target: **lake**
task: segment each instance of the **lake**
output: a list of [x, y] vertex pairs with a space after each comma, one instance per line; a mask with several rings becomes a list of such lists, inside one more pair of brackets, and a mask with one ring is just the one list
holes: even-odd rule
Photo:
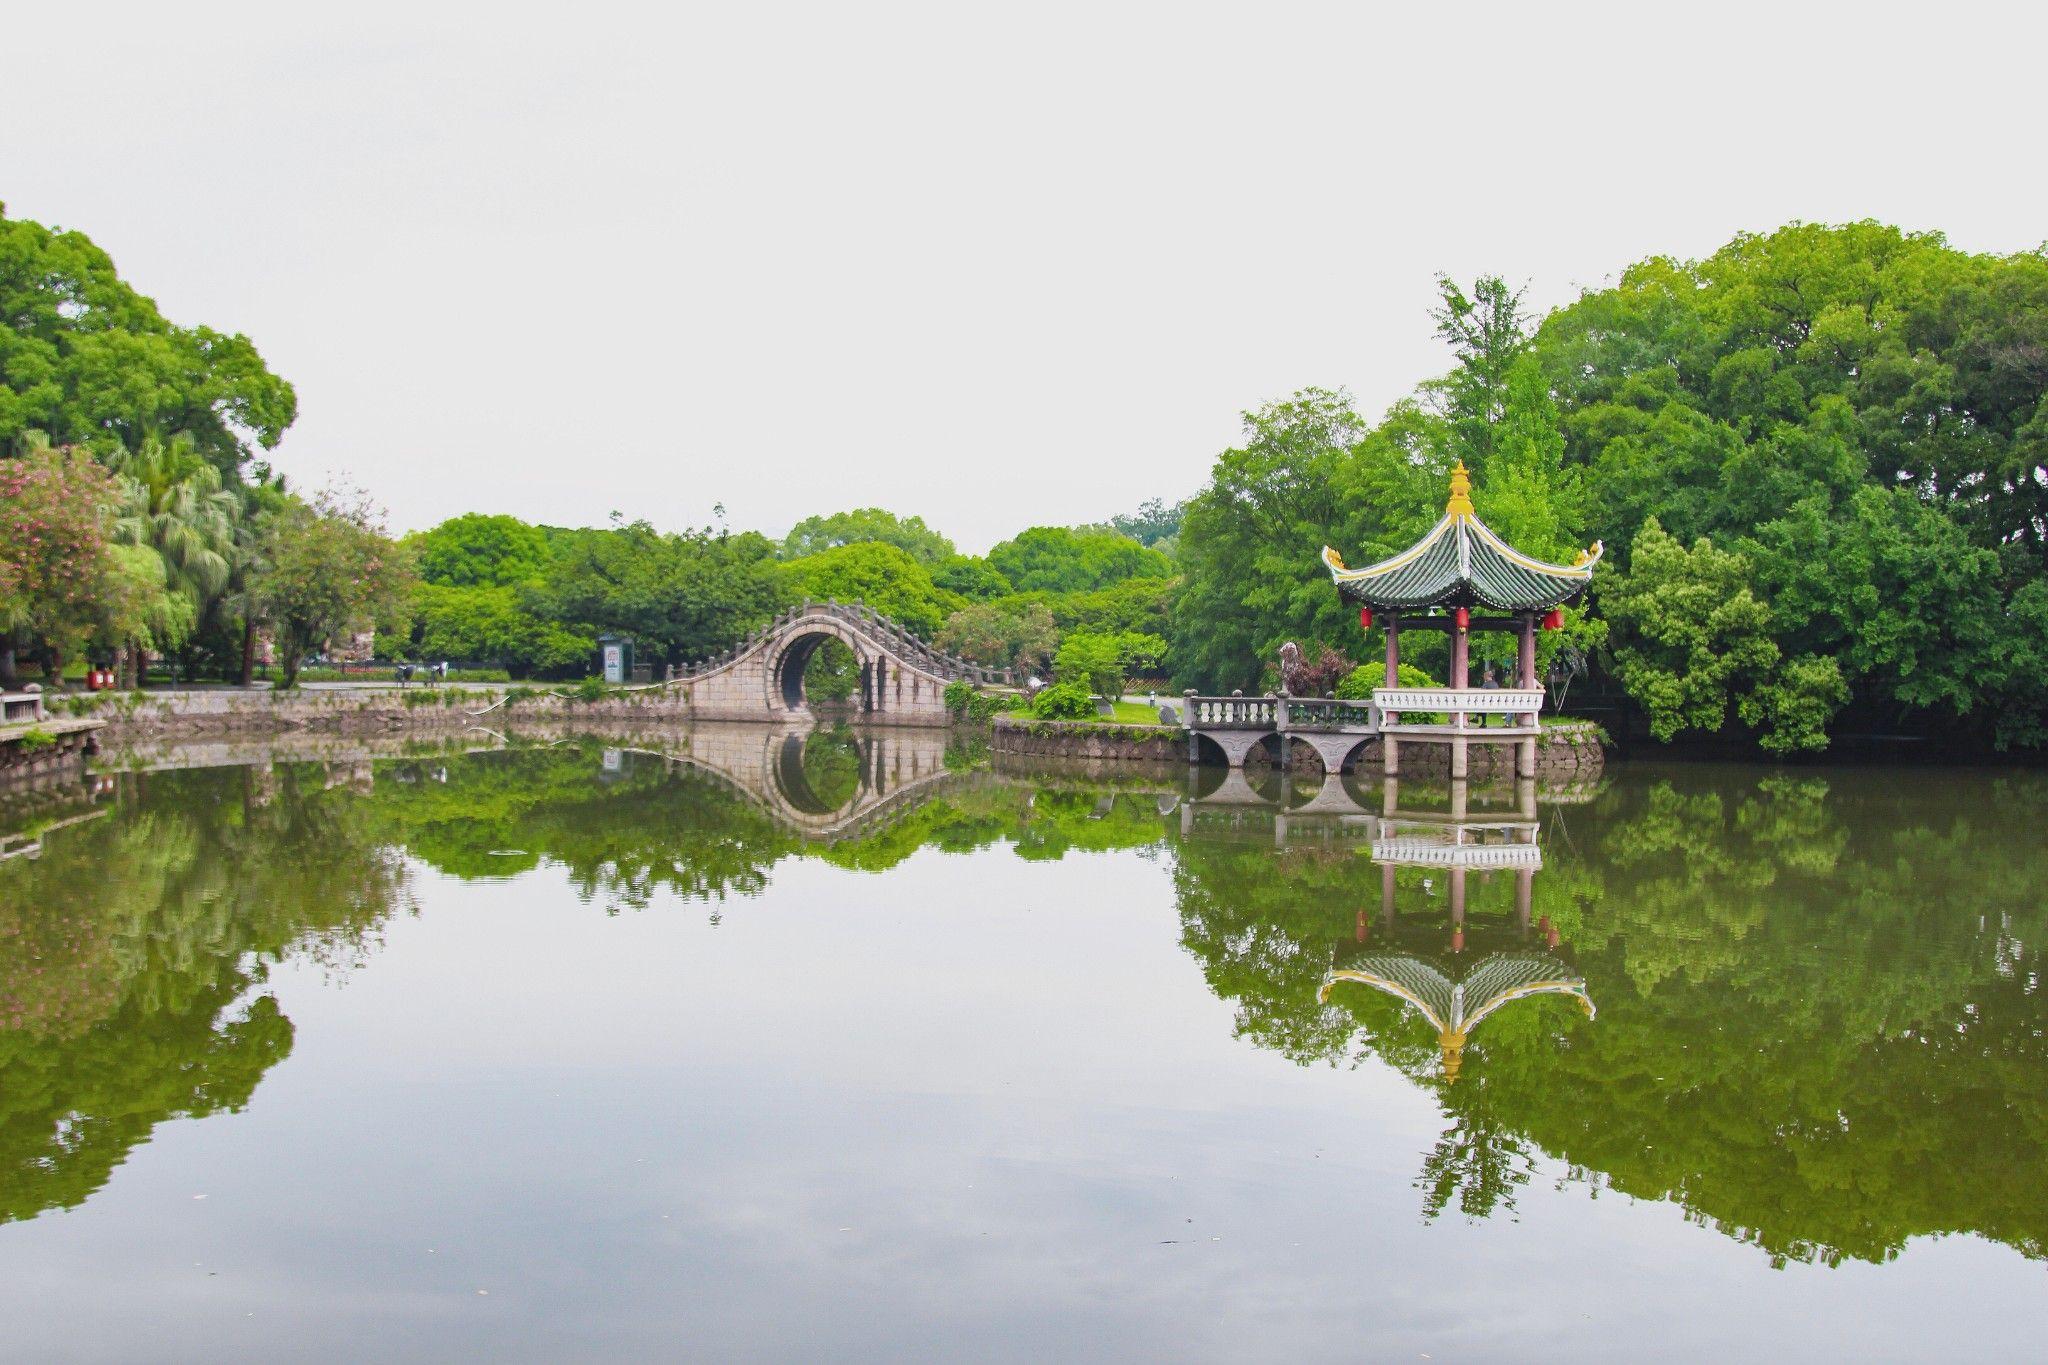
[[731, 725], [663, 734], [553, 735], [379, 754], [212, 749], [111, 758], [123, 771], [0, 803], [0, 1357], [96, 1360], [751, 1358], [1635, 1359], [2035, 1357], [2048, 1330], [2048, 1006], [2040, 978], [2048, 926], [2048, 775], [2020, 770], [1626, 763], [1571, 787], [1250, 780], [1212, 770], [1024, 767], [938, 733], [769, 732]]

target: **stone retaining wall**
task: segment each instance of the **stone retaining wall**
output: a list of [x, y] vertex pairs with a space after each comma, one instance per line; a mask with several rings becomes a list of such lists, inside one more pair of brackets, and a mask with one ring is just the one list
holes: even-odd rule
[[[672, 726], [699, 721], [743, 721], [759, 725], [768, 717], [691, 704], [688, 690], [679, 686], [615, 693], [587, 703], [550, 690], [413, 687], [402, 689], [301, 689], [290, 692], [228, 689], [185, 692], [98, 694], [85, 714], [105, 721], [104, 738], [115, 743], [202, 737], [259, 737], [304, 731], [350, 735], [395, 731], [446, 731], [474, 725], [501, 728], [509, 722], [627, 721]], [[818, 718], [829, 721], [842, 714], [858, 723], [943, 727], [947, 717], [906, 711], [871, 717], [843, 709]], [[53, 698], [59, 707], [69, 707], [70, 698]], [[800, 713], [787, 719], [801, 723], [811, 718]]]
[[47, 737], [47, 743], [27, 743], [19, 732], [0, 740], [0, 782], [14, 783], [80, 766], [85, 755], [93, 750], [101, 727], [90, 723], [68, 722], [51, 718], [38, 723], [33, 732]]
[[1083, 759], [1185, 761], [1185, 732], [1177, 728], [1109, 725], [1081, 721], [1071, 722], [998, 717], [993, 722], [990, 750], [998, 753]]

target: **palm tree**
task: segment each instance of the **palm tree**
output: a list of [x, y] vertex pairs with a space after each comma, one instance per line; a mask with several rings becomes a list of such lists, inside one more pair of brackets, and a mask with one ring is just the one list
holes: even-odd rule
[[[123, 453], [113, 461], [114, 471], [125, 480], [128, 495], [116, 524], [116, 541], [153, 548], [163, 561], [169, 590], [190, 600], [192, 620], [199, 619], [208, 605], [228, 588], [232, 574], [240, 499], [223, 485], [220, 470], [196, 451], [189, 438], [181, 435], [166, 442], [152, 435], [136, 451]], [[139, 646], [132, 646], [135, 685], [140, 687], [144, 663]]]
[[220, 603], [223, 610], [238, 614], [242, 622], [243, 635], [239, 683], [246, 688], [253, 682], [257, 625], [269, 616], [264, 591], [269, 562], [270, 531], [274, 517], [288, 498], [285, 478], [259, 466], [257, 481], [241, 488], [241, 508], [235, 527], [231, 579]]

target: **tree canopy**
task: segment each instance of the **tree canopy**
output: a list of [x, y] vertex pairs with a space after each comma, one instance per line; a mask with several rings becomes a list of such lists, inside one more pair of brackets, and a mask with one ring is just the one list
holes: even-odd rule
[[1163, 553], [1150, 549], [1119, 531], [1104, 527], [1033, 527], [993, 547], [987, 559], [1018, 591], [1075, 592], [1102, 588], [1129, 578], [1163, 578], [1172, 574], [1172, 563]]
[[41, 431], [55, 444], [82, 444], [103, 456], [140, 449], [145, 440], [184, 437], [228, 478], [259, 451], [273, 448], [297, 415], [292, 385], [272, 374], [248, 338], [202, 326], [177, 326], [163, 317], [154, 303], [120, 278], [109, 255], [83, 234], [7, 217], [0, 206], [0, 448], [10, 447], [26, 431]]
[[882, 508], [865, 508], [828, 515], [814, 515], [797, 523], [782, 543], [781, 554], [784, 559], [797, 559], [842, 546], [872, 542], [896, 546], [924, 565], [933, 566], [958, 555], [952, 540], [929, 528], [920, 516], [901, 517]]

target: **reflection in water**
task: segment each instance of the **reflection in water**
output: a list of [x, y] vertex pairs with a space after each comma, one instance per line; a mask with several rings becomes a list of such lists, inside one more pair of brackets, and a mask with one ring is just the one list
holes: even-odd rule
[[1888, 1260], [1917, 1235], [1971, 1232], [2039, 1259], [2048, 1230], [2048, 1040], [2041, 991], [2044, 784], [2037, 775], [1921, 774], [1909, 785], [1858, 775], [1791, 777], [1749, 769], [1624, 767], [1596, 787], [1483, 789], [1130, 771], [1103, 777], [983, 765], [929, 733], [792, 735], [733, 726], [681, 733], [558, 739], [497, 749], [122, 774], [108, 793], [75, 792], [3, 814], [21, 856], [0, 861], [0, 1222], [79, 1204], [165, 1119], [239, 1109], [292, 1049], [295, 1031], [264, 983], [286, 957], [340, 964], [376, 951], [380, 925], [413, 907], [409, 868], [498, 882], [548, 866], [608, 913], [755, 896], [793, 858], [886, 873], [922, 849], [1042, 862], [1118, 848], [1143, 850], [1170, 875], [1182, 946], [1235, 1015], [1237, 1037], [1303, 1064], [1389, 1067], [1440, 1105], [1446, 1129], [1422, 1160], [1423, 1210], [1484, 1217], [1509, 1207], [1542, 1163], [1570, 1183], [1680, 1204], [1692, 1219], [1785, 1261]]

